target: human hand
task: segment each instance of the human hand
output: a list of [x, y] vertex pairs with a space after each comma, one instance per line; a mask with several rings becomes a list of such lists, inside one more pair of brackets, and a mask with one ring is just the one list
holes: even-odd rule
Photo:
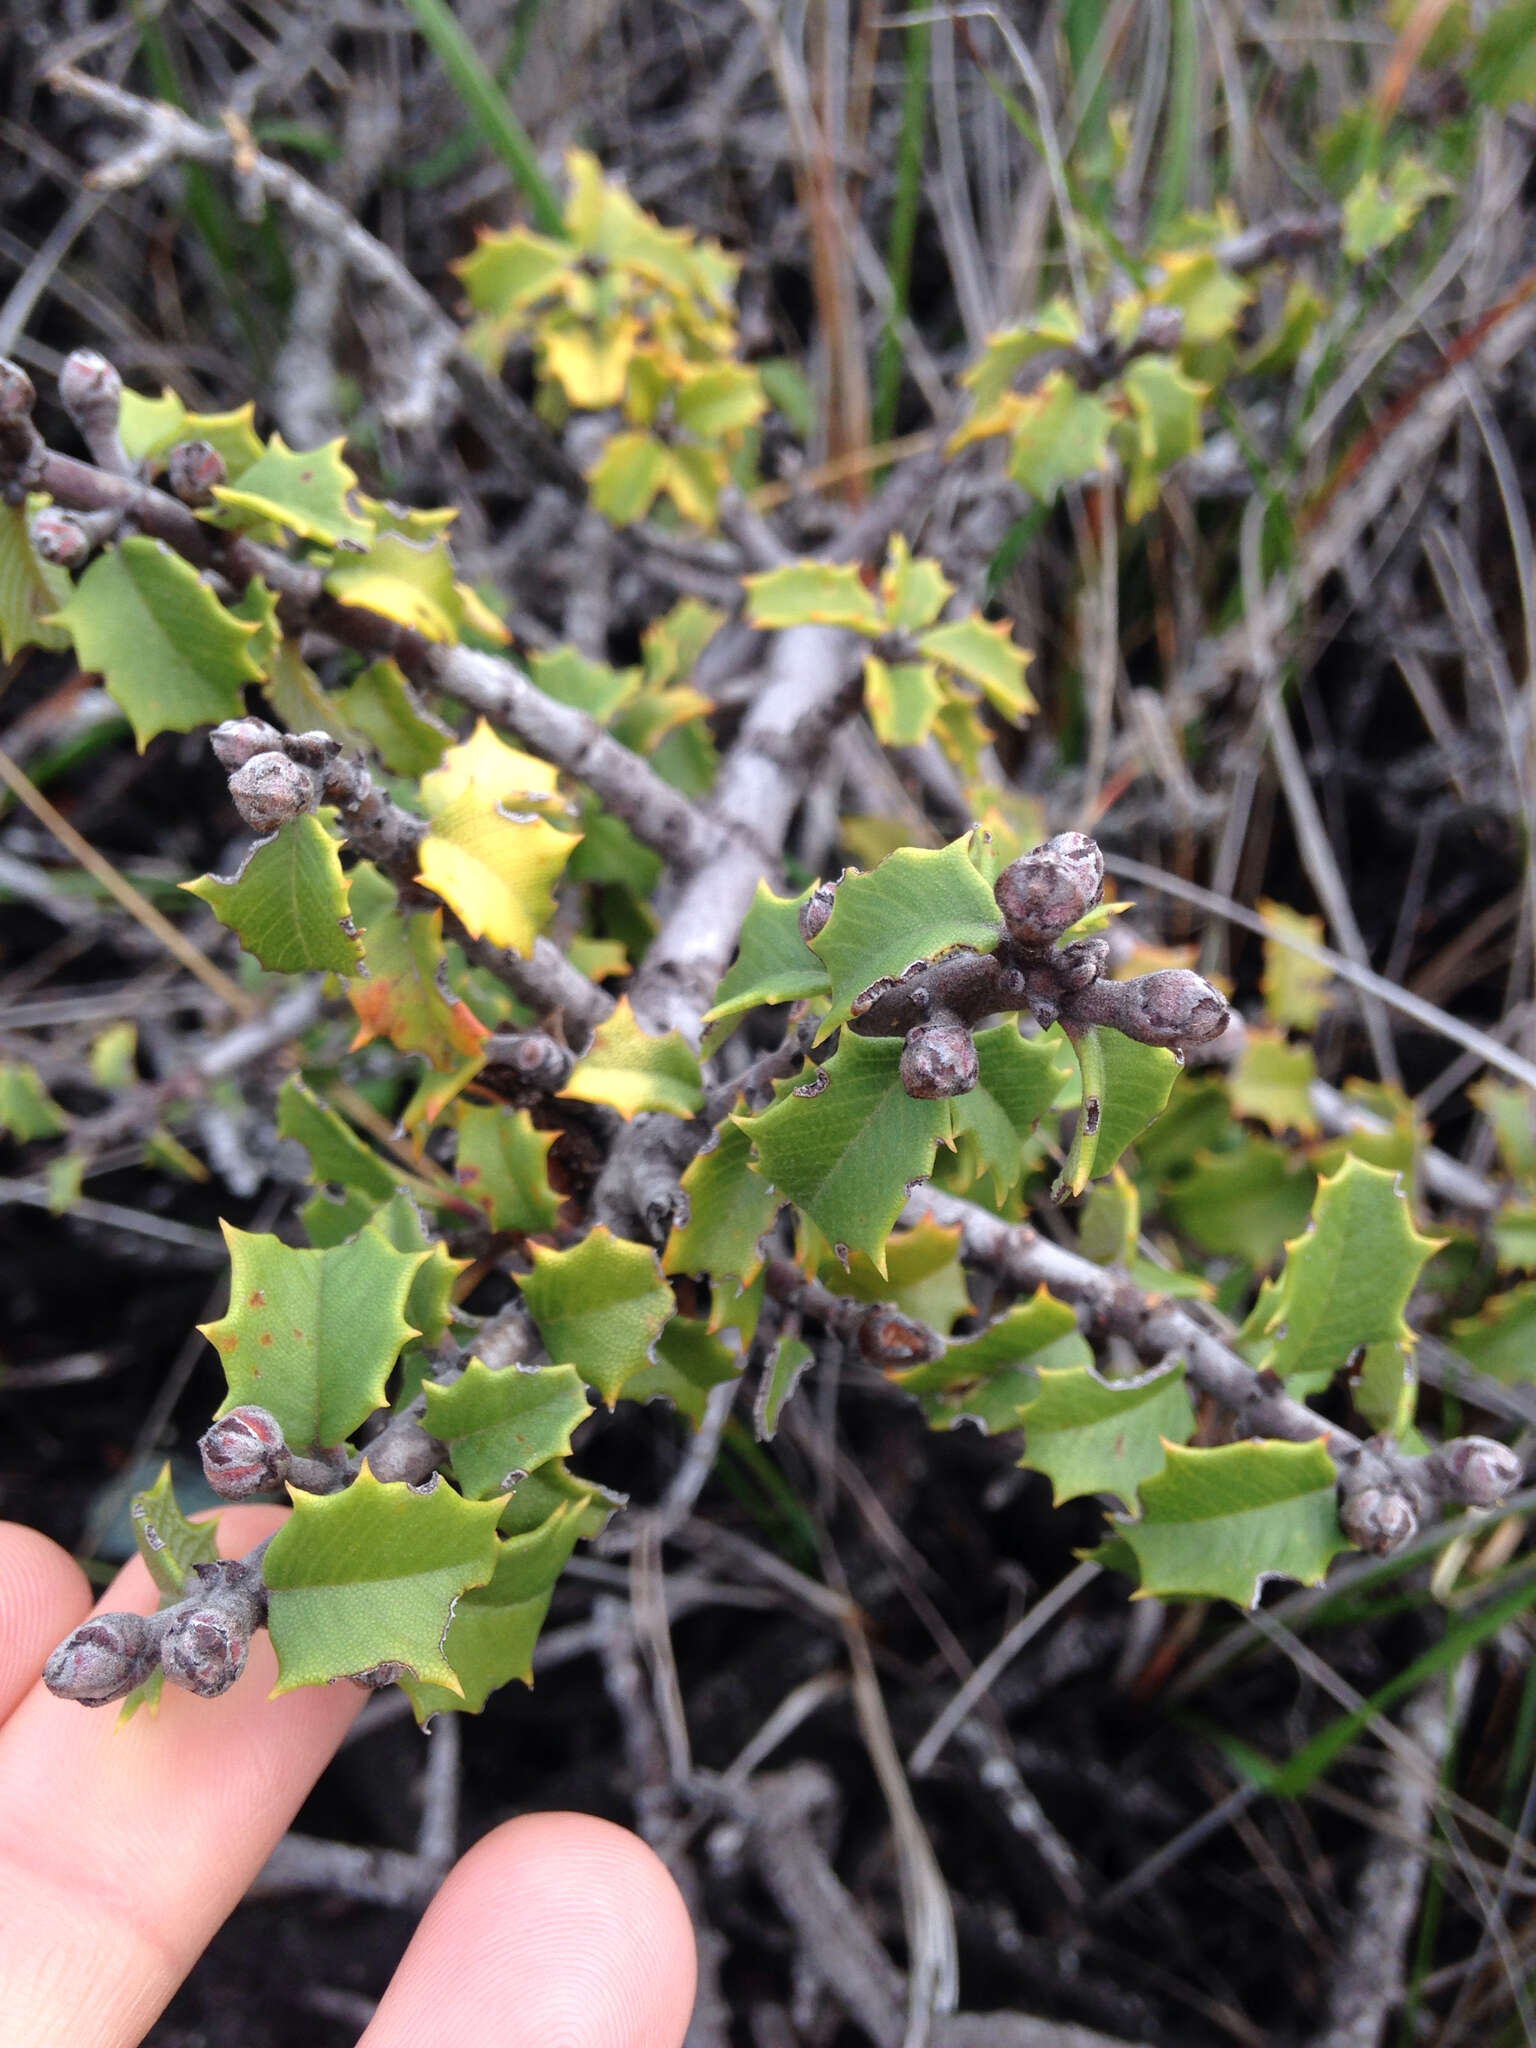
[[[272, 1850], [367, 1697], [350, 1684], [268, 1697], [277, 1667], [263, 1634], [238, 1685], [211, 1702], [166, 1687], [158, 1717], [141, 1714], [119, 1732], [115, 1708], [94, 1712], [51, 1697], [38, 1677], [47, 1654], [92, 1608], [87, 1580], [68, 1554], [36, 1531], [0, 1522], [0, 2004], [6, 2048], [133, 2048], [145, 2035]], [[433, 2042], [561, 2044], [561, 2048], [680, 2048], [691, 2010], [696, 1962], [687, 1910], [663, 1864], [635, 1837], [607, 1822], [574, 1813], [514, 1819], [485, 1836], [453, 1869], [427, 1911], [358, 2048], [429, 2048]], [[280, 1517], [270, 1508], [230, 1508], [220, 1520], [221, 1550], [237, 1557], [269, 1533]], [[156, 1599], [145, 1567], [135, 1558], [98, 1603], [105, 1610], [152, 1612]]]

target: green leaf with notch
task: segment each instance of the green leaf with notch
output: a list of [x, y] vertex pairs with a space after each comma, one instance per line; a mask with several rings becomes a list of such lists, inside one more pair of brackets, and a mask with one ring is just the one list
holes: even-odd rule
[[887, 1375], [897, 1386], [918, 1400], [932, 1427], [948, 1430], [963, 1420], [974, 1421], [990, 1434], [1019, 1427], [1022, 1405], [1038, 1394], [1040, 1369], [1083, 1369], [1092, 1363], [1092, 1351], [1078, 1327], [1075, 1311], [1042, 1288], [1029, 1301], [1016, 1305], [979, 1333], [948, 1345], [939, 1359]]
[[571, 1364], [528, 1370], [515, 1366], [494, 1370], [472, 1357], [462, 1377], [451, 1385], [425, 1384], [427, 1431], [449, 1445], [454, 1478], [467, 1497], [479, 1500], [508, 1495], [536, 1468], [570, 1453], [572, 1432], [591, 1412], [578, 1371]]
[[764, 630], [814, 623], [845, 627], [876, 638], [887, 629], [878, 595], [867, 586], [858, 565], [804, 560], [743, 578], [748, 623]]
[[585, 1384], [594, 1386], [611, 1408], [631, 1377], [653, 1361], [655, 1343], [674, 1311], [674, 1299], [653, 1249], [615, 1237], [601, 1224], [573, 1248], [563, 1251], [532, 1245], [533, 1271], [519, 1280], [520, 1289], [553, 1361], [574, 1363]]
[[1082, 1099], [1070, 1155], [1052, 1190], [1053, 1200], [1080, 1195], [1092, 1177], [1108, 1173], [1151, 1121], [1163, 1112], [1182, 1064], [1169, 1048], [1146, 1046], [1109, 1027], [1089, 1025], [1068, 1035], [1082, 1075]]
[[1014, 642], [1009, 621], [988, 622], [976, 613], [966, 618], [940, 624], [919, 635], [917, 643], [922, 654], [978, 686], [996, 712], [1013, 724], [1039, 709], [1024, 679], [1031, 656]]
[[715, 1386], [739, 1378], [742, 1362], [739, 1353], [719, 1336], [708, 1330], [702, 1321], [675, 1315], [662, 1331], [654, 1348], [654, 1360], [629, 1377], [623, 1389], [623, 1399], [641, 1403], [665, 1397], [698, 1429], [703, 1423], [709, 1395]]
[[715, 1279], [735, 1277], [744, 1284], [753, 1280], [763, 1263], [757, 1244], [772, 1224], [781, 1202], [777, 1193], [751, 1166], [752, 1139], [738, 1122], [728, 1119], [720, 1128], [713, 1146], [692, 1159], [680, 1182], [690, 1204], [689, 1222], [672, 1231], [661, 1261], [667, 1274], [703, 1274]]
[[222, 511], [214, 516], [218, 522], [242, 527], [265, 520], [273, 521], [301, 537], [331, 548], [346, 541], [366, 548], [375, 536], [374, 521], [358, 515], [347, 502], [358, 478], [342, 458], [343, 436], [311, 451], [291, 451], [278, 433], [273, 435], [261, 457], [242, 472], [237, 484], [216, 485], [213, 495]]
[[279, 1092], [277, 1135], [300, 1142], [309, 1154], [313, 1179], [355, 1189], [376, 1202], [387, 1201], [396, 1190], [396, 1178], [382, 1157], [363, 1142], [341, 1118], [296, 1076], [290, 1076]]
[[657, 1038], [643, 1031], [626, 997], [622, 997], [612, 1015], [596, 1028], [590, 1048], [577, 1063], [560, 1093], [561, 1097], [610, 1106], [628, 1120], [643, 1111], [664, 1111], [684, 1119], [696, 1116], [703, 1106], [704, 1094], [698, 1057], [676, 1030]]
[[351, 912], [362, 936], [363, 975], [353, 966], [346, 993], [360, 1024], [351, 1051], [376, 1038], [386, 1038], [402, 1052], [420, 1053], [436, 1071], [449, 1072], [479, 1056], [487, 1031], [465, 1002], [447, 992], [441, 910], [401, 912], [395, 890], [366, 860], [351, 871]]
[[559, 1198], [550, 1187], [547, 1160], [558, 1133], [537, 1131], [527, 1112], [498, 1106], [478, 1107], [466, 1106], [460, 1109], [455, 1177], [471, 1201], [485, 1212], [494, 1229], [532, 1233], [551, 1229], [559, 1210]]
[[1333, 1557], [1348, 1547], [1339, 1526], [1336, 1504], [1336, 1468], [1320, 1440], [1304, 1443], [1257, 1440], [1212, 1448], [1167, 1447], [1165, 1468], [1141, 1485], [1142, 1517], [1118, 1523], [1120, 1534], [1135, 1556], [1140, 1572], [1139, 1596], [1224, 1597], [1243, 1607], [1253, 1606], [1266, 1580], [1279, 1577], [1320, 1584]]
[[342, 873], [337, 846], [314, 815], [300, 815], [254, 845], [233, 879], [207, 875], [180, 886], [209, 904], [219, 921], [237, 934], [243, 947], [271, 970], [285, 972], [327, 970], [354, 976], [362, 949], [353, 931], [348, 902], [349, 881]]
[[1133, 1508], [1142, 1483], [1165, 1468], [1165, 1442], [1183, 1445], [1194, 1430], [1194, 1414], [1184, 1382], [1184, 1367], [1180, 1364], [1121, 1382], [1104, 1382], [1089, 1366], [1038, 1369], [1039, 1392], [1021, 1408], [1027, 1444], [1021, 1464], [1044, 1472], [1051, 1480], [1056, 1505], [1085, 1495], [1112, 1494]]
[[708, 1025], [763, 1005], [819, 997], [829, 991], [827, 969], [801, 936], [800, 911], [815, 891], [812, 883], [799, 897], [778, 899], [760, 880], [741, 929], [736, 960], [722, 979], [703, 1021]]
[[386, 769], [397, 775], [418, 779], [436, 769], [455, 736], [443, 723], [422, 710], [402, 671], [394, 661], [385, 657], [363, 670], [336, 700], [348, 725], [356, 729], [374, 748]]

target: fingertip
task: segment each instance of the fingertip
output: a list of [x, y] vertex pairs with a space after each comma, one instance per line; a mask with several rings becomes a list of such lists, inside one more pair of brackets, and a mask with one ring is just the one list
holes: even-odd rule
[[0, 1722], [5, 1719], [34, 1682], [48, 1653], [89, 1613], [93, 1597], [84, 1573], [67, 1552], [40, 1532], [20, 1524], [0, 1523]]
[[524, 1816], [494, 1829], [460, 1860], [430, 1906], [359, 2048], [414, 2048], [425, 2038], [527, 2039], [558, 2048], [680, 2048], [691, 2016], [696, 1980], [695, 1942], [686, 1904], [665, 1865], [635, 1834], [591, 1815], [565, 1813]]

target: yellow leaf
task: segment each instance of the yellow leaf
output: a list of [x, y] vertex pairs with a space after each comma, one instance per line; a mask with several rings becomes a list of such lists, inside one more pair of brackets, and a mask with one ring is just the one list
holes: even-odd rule
[[623, 314], [597, 334], [580, 324], [545, 323], [541, 336], [542, 366], [545, 376], [560, 383], [570, 404], [583, 410], [598, 410], [617, 405], [623, 398], [628, 371], [642, 328], [640, 320]]
[[447, 750], [439, 767], [424, 777], [420, 788], [423, 805], [433, 817], [471, 791], [488, 804], [506, 803], [514, 807], [547, 800], [557, 792], [557, 771], [551, 764], [506, 745], [482, 717], [468, 741]]
[[556, 771], [548, 764], [504, 745], [482, 718], [470, 740], [448, 751], [440, 767], [423, 778], [420, 791], [433, 825], [418, 854], [418, 878], [452, 907], [473, 937], [484, 937], [526, 956], [554, 911], [553, 886], [580, 837], [559, 830], [544, 817], [528, 813], [528, 805], [546, 805], [556, 792]]

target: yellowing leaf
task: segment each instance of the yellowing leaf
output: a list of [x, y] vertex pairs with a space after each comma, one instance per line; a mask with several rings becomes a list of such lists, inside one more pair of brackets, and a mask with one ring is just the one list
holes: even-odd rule
[[748, 622], [763, 629], [781, 628], [803, 623], [817, 623], [847, 627], [877, 638], [886, 628], [876, 594], [865, 585], [857, 565], [805, 560], [743, 578]]
[[290, 451], [279, 434], [274, 434], [261, 458], [244, 471], [237, 483], [215, 487], [214, 498], [236, 525], [270, 519], [301, 537], [331, 547], [343, 541], [366, 545], [374, 538], [374, 523], [353, 511], [347, 501], [358, 480], [342, 457], [343, 437], [310, 451]]
[[930, 734], [944, 697], [934, 663], [888, 663], [872, 654], [865, 663], [865, 706], [877, 737], [885, 746], [910, 747], [920, 745]]
[[676, 1030], [655, 1038], [641, 1028], [626, 997], [622, 997], [613, 1015], [596, 1028], [590, 1049], [576, 1065], [560, 1096], [615, 1107], [627, 1119], [643, 1111], [665, 1111], [680, 1117], [696, 1116], [704, 1103], [702, 1079], [698, 1058]]
[[1326, 942], [1323, 919], [1305, 915], [1266, 899], [1260, 899], [1258, 909], [1275, 933], [1264, 940], [1264, 966], [1261, 983], [1267, 1017], [1278, 1028], [1310, 1032], [1315, 1029], [1323, 1010], [1329, 1006], [1332, 969], [1310, 959], [1286, 942], [1293, 936], [1304, 944], [1319, 948]]
[[1316, 1078], [1315, 1061], [1309, 1045], [1291, 1046], [1280, 1033], [1251, 1027], [1229, 1084], [1233, 1105], [1238, 1114], [1263, 1120], [1277, 1136], [1291, 1130], [1304, 1137], [1316, 1136], [1318, 1126], [1309, 1091]]
[[569, 244], [520, 228], [505, 232], [479, 231], [476, 249], [451, 266], [462, 279], [471, 306], [479, 313], [504, 314], [524, 309], [543, 296], [547, 296], [572, 265], [574, 253]]
[[504, 746], [482, 718], [470, 740], [447, 751], [440, 767], [422, 779], [421, 796], [433, 824], [418, 853], [418, 878], [451, 905], [473, 937], [482, 936], [527, 956], [554, 910], [552, 888], [579, 839], [536, 815], [509, 815], [506, 806], [546, 802], [555, 791], [556, 773], [548, 764]]
[[462, 609], [458, 598], [451, 559], [441, 539], [421, 547], [395, 533], [383, 533], [363, 557], [345, 557], [326, 577], [325, 588], [344, 605], [359, 607], [383, 615], [439, 644], [453, 643], [458, 637]]
[[575, 321], [546, 321], [539, 331], [542, 374], [561, 385], [570, 404], [580, 410], [602, 410], [620, 404], [630, 364], [643, 329], [640, 320], [622, 315], [597, 332]]
[[996, 711], [1013, 723], [1039, 709], [1024, 680], [1030, 653], [1014, 644], [1009, 621], [987, 622], [977, 615], [932, 627], [917, 637], [921, 653], [978, 685]]

